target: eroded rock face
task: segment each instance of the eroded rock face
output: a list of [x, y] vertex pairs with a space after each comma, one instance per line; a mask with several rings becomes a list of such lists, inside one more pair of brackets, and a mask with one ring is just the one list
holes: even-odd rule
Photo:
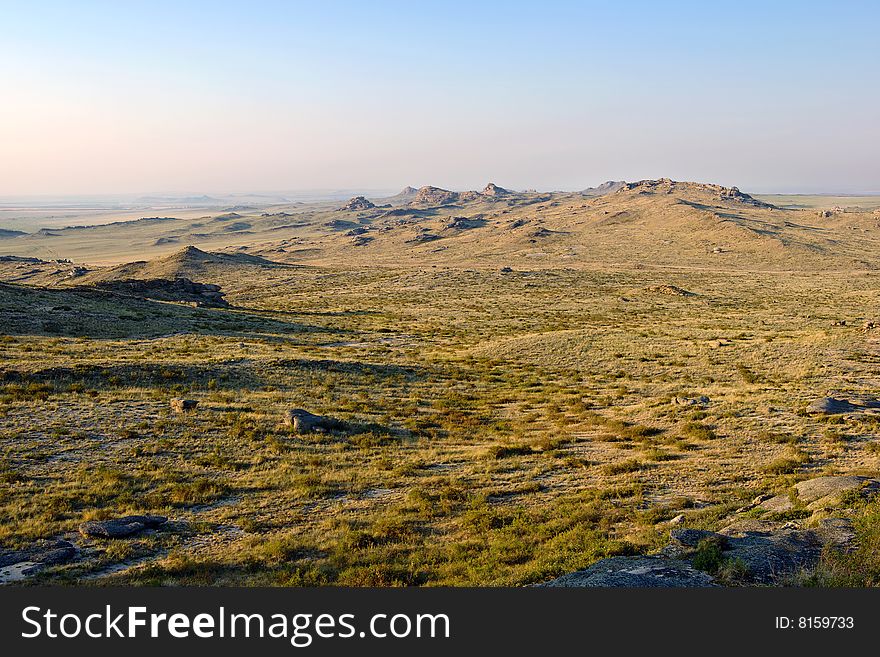
[[83, 536], [101, 538], [122, 538], [136, 534], [144, 530], [157, 528], [166, 523], [168, 519], [163, 516], [153, 515], [133, 515], [119, 518], [101, 521], [87, 521], [80, 524], [78, 529]]
[[654, 556], [621, 556], [603, 559], [584, 570], [573, 572], [541, 585], [549, 587], [661, 587], [665, 588], [684, 587], [705, 587], [714, 586], [714, 578], [707, 573], [697, 570], [688, 561]]

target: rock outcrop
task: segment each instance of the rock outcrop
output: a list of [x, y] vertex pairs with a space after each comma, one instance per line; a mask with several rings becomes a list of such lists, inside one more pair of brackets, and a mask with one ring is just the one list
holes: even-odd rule
[[167, 517], [155, 515], [133, 515], [102, 521], [87, 521], [80, 524], [78, 529], [82, 536], [100, 538], [122, 538], [136, 534], [146, 529], [155, 529], [166, 523]]
[[627, 184], [625, 181], [608, 181], [595, 187], [591, 187], [580, 191], [580, 194], [587, 196], [601, 196], [615, 192]]
[[613, 557], [601, 560], [585, 569], [564, 575], [540, 586], [569, 587], [703, 587], [721, 584], [760, 585], [785, 584], [803, 572], [815, 569], [824, 549], [846, 550], [851, 547], [855, 534], [851, 521], [845, 518], [825, 518], [816, 527], [809, 529], [745, 517], [742, 522], [736, 522], [718, 532], [678, 527], [670, 531], [670, 543], [657, 554], [642, 556]]
[[775, 206], [761, 201], [741, 191], [736, 187], [726, 187], [719, 185], [707, 183], [685, 182], [676, 181], [666, 178], [654, 180], [644, 180], [621, 185], [616, 193], [621, 194], [628, 192], [634, 192], [640, 194], [669, 194], [708, 193], [718, 201], [724, 203], [737, 203], [759, 208], [771, 209]]
[[459, 200], [459, 193], [432, 186], [423, 186], [417, 192], [411, 203], [415, 205], [425, 205], [430, 206], [443, 205], [453, 203]]
[[500, 187], [490, 181], [480, 193], [484, 196], [495, 197], [509, 196], [511, 193], [511, 191], [504, 188]]
[[0, 552], [0, 568], [23, 562], [30, 562], [45, 565], [53, 565], [63, 563], [70, 560], [76, 554], [76, 549], [70, 541], [53, 539], [42, 539], [23, 549]]
[[339, 209], [343, 211], [355, 211], [372, 209], [376, 207], [374, 203], [373, 203], [363, 196], [355, 196]]
[[174, 279], [152, 279], [142, 280], [138, 279], [103, 281], [95, 284], [95, 288], [125, 295], [148, 299], [189, 303], [201, 307], [213, 307], [217, 308], [230, 306], [226, 300], [220, 286], [212, 284], [198, 283], [187, 278], [179, 277]]
[[583, 570], [567, 574], [539, 586], [554, 587], [603, 587], [648, 588], [706, 587], [715, 586], [714, 577], [695, 568], [685, 560], [668, 559], [654, 556], [621, 556], [604, 559]]
[[880, 401], [869, 398], [856, 398], [844, 399], [832, 397], [823, 397], [815, 400], [808, 405], [806, 410], [809, 413], [830, 415], [837, 414], [845, 414], [865, 411], [871, 409], [876, 409], [880, 408]]

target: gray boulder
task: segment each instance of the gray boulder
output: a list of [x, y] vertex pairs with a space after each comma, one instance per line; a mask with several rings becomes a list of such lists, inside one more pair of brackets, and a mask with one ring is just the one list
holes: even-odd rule
[[850, 493], [855, 493], [866, 499], [880, 491], [880, 481], [862, 476], [824, 476], [796, 483], [795, 488], [799, 500], [807, 504], [807, 508], [812, 510], [833, 507], [841, 503], [844, 496]]
[[844, 399], [839, 399], [832, 397], [824, 397], [815, 400], [808, 405], [806, 412], [820, 414], [841, 414], [854, 412], [859, 410], [857, 406]]
[[292, 426], [294, 430], [300, 433], [340, 430], [346, 427], [344, 423], [336, 419], [325, 416], [316, 415], [302, 409], [292, 409], [285, 412], [284, 423], [289, 426]]
[[0, 567], [5, 567], [23, 562], [32, 562], [47, 565], [53, 565], [63, 563], [74, 557], [76, 550], [72, 543], [65, 540], [49, 539], [41, 539], [25, 549], [0, 552]]

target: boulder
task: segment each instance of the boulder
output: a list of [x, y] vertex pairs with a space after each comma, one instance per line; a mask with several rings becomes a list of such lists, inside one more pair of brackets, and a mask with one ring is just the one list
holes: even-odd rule
[[133, 515], [102, 521], [87, 521], [80, 524], [78, 530], [84, 536], [102, 538], [120, 538], [130, 536], [146, 529], [157, 528], [168, 521], [164, 516], [152, 515]]
[[807, 509], [816, 510], [833, 507], [839, 504], [845, 495], [854, 492], [865, 498], [869, 497], [880, 491], [880, 481], [862, 476], [826, 476], [800, 482], [794, 486], [799, 500], [807, 504]]
[[638, 588], [709, 587], [714, 585], [714, 577], [696, 569], [687, 561], [656, 556], [619, 556], [604, 559], [583, 570], [570, 573], [540, 585], [548, 587], [617, 587]]
[[170, 400], [170, 406], [173, 412], [181, 413], [195, 410], [195, 409], [199, 403], [195, 400], [179, 398], [175, 398]]
[[859, 409], [847, 400], [830, 397], [822, 397], [811, 402], [807, 408], [807, 412], [811, 413], [826, 414], [837, 414], [850, 413]]
[[324, 416], [316, 415], [302, 409], [292, 409], [285, 412], [284, 423], [289, 426], [292, 426], [295, 431], [302, 433], [339, 430], [344, 428], [344, 423], [336, 419]]
[[76, 550], [72, 543], [65, 540], [49, 539], [40, 539], [29, 547], [19, 550], [0, 552], [0, 568], [23, 562], [29, 562], [47, 565], [53, 565], [63, 563], [74, 557]]

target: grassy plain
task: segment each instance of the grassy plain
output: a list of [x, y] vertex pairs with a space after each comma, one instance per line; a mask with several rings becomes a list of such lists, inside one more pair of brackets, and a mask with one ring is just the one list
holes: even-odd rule
[[[876, 394], [880, 340], [864, 323], [880, 315], [876, 274], [869, 269], [680, 266], [662, 263], [527, 266], [534, 260], [521, 255], [503, 272], [497, 259], [445, 266], [435, 260], [371, 266], [358, 261], [305, 264], [278, 253], [279, 264], [176, 261], [191, 277], [222, 285], [231, 308], [205, 308], [98, 294], [75, 281], [53, 283], [52, 267], [37, 264], [31, 283], [9, 268], [0, 287], [0, 544], [21, 548], [40, 538], [69, 537], [78, 544], [80, 559], [44, 571], [31, 581], [161, 584], [524, 585], [585, 567], [603, 556], [649, 552], [665, 543], [672, 517], [683, 515], [689, 527], [716, 529], [756, 495], [787, 491], [794, 482], [822, 474], [879, 474], [880, 450], [874, 416], [822, 418], [804, 411], [819, 396]], [[167, 529], [124, 540], [83, 539], [74, 533], [80, 521], [149, 512], [170, 517]], [[283, 412], [298, 407], [347, 421], [347, 431], [299, 435], [282, 423]], [[173, 396], [199, 400], [196, 412], [174, 415], [168, 405]], [[810, 516], [795, 509], [787, 520]]]

